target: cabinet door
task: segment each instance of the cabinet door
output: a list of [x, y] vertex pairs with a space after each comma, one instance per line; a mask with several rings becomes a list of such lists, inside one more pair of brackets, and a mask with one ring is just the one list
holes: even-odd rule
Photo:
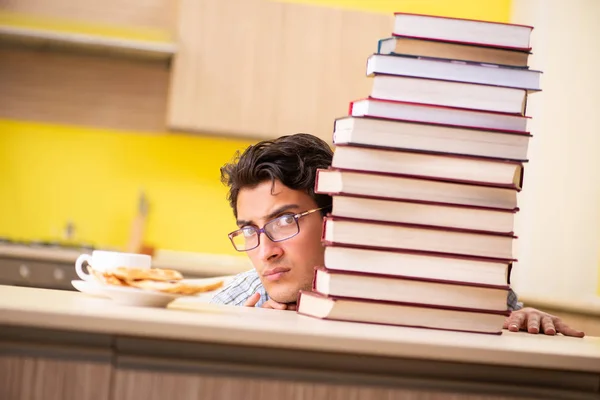
[[67, 264], [49, 261], [38, 261], [27, 259], [20, 259], [4, 258], [0, 257], [0, 284], [26, 286], [44, 288], [74, 290], [71, 281], [78, 278], [74, 269], [71, 264]]
[[18, 400], [22, 399], [35, 400], [109, 400], [110, 388], [110, 380], [112, 367], [108, 356], [103, 360], [97, 360], [91, 361], [82, 357], [65, 358], [47, 357], [49, 356], [8, 354], [0, 352], [0, 398], [4, 400]]
[[236, 399], [253, 400], [276, 399], [311, 400], [376, 400], [380, 399], [395, 400], [409, 399], [416, 400], [451, 400], [455, 399], [472, 400], [509, 400], [517, 397], [509, 396], [470, 393], [457, 387], [444, 390], [437, 388], [418, 387], [413, 383], [407, 387], [379, 386], [356, 383], [345, 383], [327, 382], [326, 378], [319, 381], [308, 381], [292, 376], [287, 379], [256, 377], [256, 372], [249, 368], [248, 376], [208, 374], [203, 374], [190, 370], [186, 371], [184, 366], [180, 372], [173, 364], [168, 370], [118, 368], [115, 373], [114, 388], [112, 400], [127, 400], [135, 398], [150, 400], [175, 399], [198, 400], [225, 400]]
[[18, 26], [25, 26], [46, 29], [60, 29], [68, 31], [79, 31], [83, 33], [98, 32], [112, 36], [160, 40], [169, 39], [173, 31], [176, 12], [176, 2], [168, 0], [106, 0], [102, 1], [92, 0], [20, 0], [2, 2], [0, 13], [8, 13], [8, 21]]
[[392, 16], [334, 8], [263, 0], [181, 0], [179, 14], [179, 47], [173, 65], [168, 115], [168, 124], [171, 128], [254, 138], [269, 138], [300, 132], [312, 133], [330, 141], [334, 119], [347, 114], [349, 101], [369, 95], [371, 82], [365, 75], [367, 57], [376, 51], [378, 39], [389, 36], [392, 28]]
[[40, 51], [33, 49], [7, 47], [0, 50], [0, 118], [95, 127], [113, 129], [152, 132], [164, 132], [169, 75], [169, 69], [159, 63], [154, 62], [144, 63], [121, 59], [115, 59], [94, 55]]

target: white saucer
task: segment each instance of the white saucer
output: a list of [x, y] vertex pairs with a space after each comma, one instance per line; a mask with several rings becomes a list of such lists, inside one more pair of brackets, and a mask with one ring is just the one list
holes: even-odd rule
[[116, 303], [124, 305], [150, 307], [164, 307], [169, 303], [179, 297], [184, 296], [180, 294], [172, 294], [129, 287], [123, 287], [108, 285], [101, 287], [104, 294], [110, 298]]
[[118, 304], [133, 306], [152, 307], [165, 307], [172, 301], [181, 297], [189, 297], [201, 302], [208, 302], [214, 294], [231, 281], [232, 277], [231, 276], [221, 277], [197, 279], [185, 279], [186, 282], [197, 284], [208, 284], [218, 280], [224, 280], [224, 286], [213, 291], [200, 293], [196, 295], [173, 294], [130, 287], [108, 285], [97, 282], [90, 281], [76, 280], [71, 281], [72, 285], [79, 291], [87, 294], [111, 299]]
[[108, 297], [103, 290], [104, 286], [99, 283], [90, 281], [78, 280], [72, 280], [71, 282], [74, 288], [83, 293], [90, 295], [104, 298]]

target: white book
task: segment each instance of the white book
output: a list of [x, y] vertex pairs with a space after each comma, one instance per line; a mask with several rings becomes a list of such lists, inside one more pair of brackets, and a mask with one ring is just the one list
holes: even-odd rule
[[380, 74], [407, 76], [491, 85], [540, 91], [541, 71], [519, 68], [503, 67], [491, 64], [474, 64], [450, 60], [427, 59], [395, 55], [373, 54], [368, 58], [366, 71], [367, 75]]
[[352, 144], [369, 146], [438, 152], [523, 161], [527, 160], [530, 135], [526, 133], [506, 133], [487, 130], [471, 129], [401, 121], [392, 121], [374, 118], [349, 116], [337, 119], [335, 123], [333, 138], [333, 144]]
[[524, 115], [527, 96], [527, 91], [523, 89], [467, 83], [410, 77], [376, 74], [372, 79], [373, 84], [370, 97], [387, 100], [400, 101], [427, 104], [494, 112], [512, 113]]
[[511, 114], [495, 113], [464, 109], [394, 101], [369, 98], [351, 102], [350, 115], [361, 117], [365, 116], [395, 120], [411, 121], [444, 125], [515, 132], [527, 132], [527, 117]]

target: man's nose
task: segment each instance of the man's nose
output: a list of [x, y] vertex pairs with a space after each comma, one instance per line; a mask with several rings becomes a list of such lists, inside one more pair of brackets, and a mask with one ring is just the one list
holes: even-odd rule
[[268, 260], [272, 261], [282, 255], [283, 251], [278, 242], [273, 241], [263, 232], [261, 234], [259, 248], [258, 247], [260, 258], [264, 261]]

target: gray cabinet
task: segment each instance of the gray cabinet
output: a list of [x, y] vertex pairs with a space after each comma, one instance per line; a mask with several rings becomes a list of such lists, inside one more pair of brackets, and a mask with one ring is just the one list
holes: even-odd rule
[[0, 257], [0, 284], [59, 289], [64, 289], [73, 290], [70, 280], [77, 279], [73, 263], [64, 263], [53, 261], [47, 261], [4, 257]]

